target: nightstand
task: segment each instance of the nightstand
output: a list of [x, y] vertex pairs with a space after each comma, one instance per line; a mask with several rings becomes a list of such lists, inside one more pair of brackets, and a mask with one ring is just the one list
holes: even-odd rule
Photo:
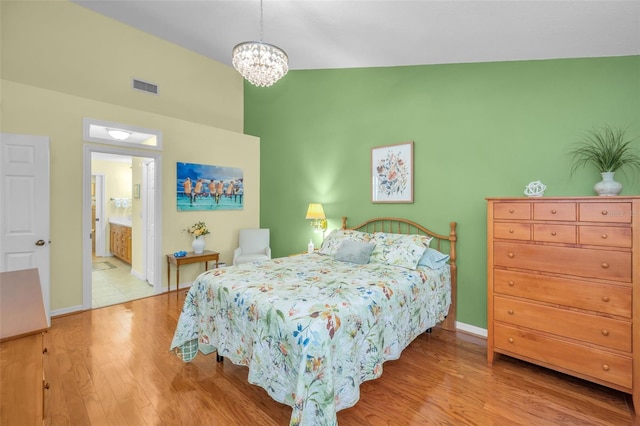
[[188, 252], [185, 256], [177, 257], [173, 254], [166, 254], [167, 259], [168, 275], [167, 277], [168, 281], [168, 293], [170, 293], [170, 287], [171, 264], [175, 265], [176, 269], [176, 291], [177, 299], [179, 296], [179, 269], [181, 265], [196, 263], [205, 263], [205, 271], [208, 270], [208, 262], [212, 261], [216, 261], [216, 269], [219, 265], [219, 252], [205, 250], [202, 254], [196, 254], [193, 252]]

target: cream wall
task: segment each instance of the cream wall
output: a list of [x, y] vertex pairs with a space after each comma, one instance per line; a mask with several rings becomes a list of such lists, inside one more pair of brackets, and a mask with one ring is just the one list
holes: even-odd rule
[[[162, 190], [163, 203], [162, 252], [156, 261], [165, 263], [164, 254], [189, 249], [190, 239], [182, 230], [199, 220], [204, 220], [211, 229], [212, 234], [206, 237], [208, 248], [221, 252], [221, 260], [230, 263], [237, 240], [237, 230], [242, 227], [259, 227], [259, 188], [260, 166], [259, 140], [254, 137], [178, 119], [126, 108], [12, 82], [4, 80], [2, 84], [2, 132], [47, 135], [51, 138], [51, 177], [50, 181], [51, 199], [51, 307], [53, 313], [82, 305], [82, 164], [83, 160], [82, 117], [87, 116], [118, 122], [128, 119], [143, 127], [162, 130], [164, 140]], [[197, 212], [178, 212], [176, 208], [176, 162], [185, 162], [233, 166], [243, 169], [245, 178], [245, 208], [240, 211]], [[181, 268], [182, 282], [190, 282], [197, 274], [199, 264]], [[166, 269], [162, 268], [162, 286], [166, 287]], [[207, 152], [215, 152], [215, 157], [208, 157]]]
[[[242, 134], [243, 96], [242, 78], [230, 68], [137, 31], [68, 2], [40, 1], [4, 1], [0, 3], [2, 47], [0, 88], [2, 120], [0, 126], [2, 132], [50, 136], [51, 248], [51, 309], [53, 315], [81, 309], [83, 297], [82, 268], [82, 210], [83, 153], [82, 124], [85, 117], [159, 130], [163, 133], [162, 168], [162, 251], [155, 260], [166, 266], [165, 254], [190, 248], [190, 237], [181, 230], [199, 220], [204, 220], [213, 232], [207, 236], [207, 248], [221, 252], [221, 261], [230, 262], [239, 227], [259, 227], [260, 146], [258, 138]], [[199, 212], [178, 212], [176, 208], [176, 161], [237, 167], [243, 169], [245, 178], [245, 208], [241, 211]], [[132, 91], [129, 86], [132, 75], [161, 85], [160, 97]], [[181, 268], [181, 282], [191, 282], [202, 269], [202, 264]], [[162, 286], [166, 289], [167, 269], [162, 266]], [[115, 53], [118, 59], [116, 66], [111, 63]]]
[[[1, 0], [1, 76], [5, 79], [123, 106], [170, 116], [239, 132], [243, 132], [243, 81], [234, 69], [128, 26], [70, 2], [62, 0], [17, 1]], [[131, 79], [135, 78], [159, 84], [159, 97], [131, 89]]]
[[130, 203], [127, 207], [118, 207], [112, 199], [117, 198], [121, 198], [132, 199], [132, 169], [130, 163], [100, 160], [92, 160], [92, 173], [103, 173], [105, 176], [105, 197], [107, 201], [105, 208], [105, 221], [112, 217], [132, 216], [133, 207]]

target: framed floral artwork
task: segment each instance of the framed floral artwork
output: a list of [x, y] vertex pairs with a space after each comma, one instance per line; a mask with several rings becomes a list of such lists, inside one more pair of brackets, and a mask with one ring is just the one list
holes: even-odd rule
[[414, 141], [372, 148], [371, 155], [372, 203], [413, 203], [413, 149]]

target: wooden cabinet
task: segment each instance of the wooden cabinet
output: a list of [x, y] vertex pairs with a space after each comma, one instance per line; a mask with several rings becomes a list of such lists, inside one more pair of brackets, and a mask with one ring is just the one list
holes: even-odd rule
[[113, 255], [127, 263], [131, 264], [132, 260], [131, 251], [131, 227], [110, 223], [110, 250]]
[[497, 354], [503, 354], [541, 365], [632, 394], [636, 411], [640, 406], [640, 327], [640, 197], [546, 197], [542, 198], [488, 198], [487, 224], [488, 236], [488, 360], [491, 364]]
[[0, 425], [42, 425], [47, 419], [46, 415], [47, 409], [46, 396], [49, 385], [47, 381], [47, 362], [46, 331], [48, 327], [37, 269], [0, 273], [0, 291], [2, 295], [0, 302]]
[[46, 350], [45, 339], [46, 333], [39, 333], [21, 337], [16, 339], [5, 341], [0, 344], [1, 395], [0, 424], [5, 425], [42, 425], [44, 417], [45, 397], [48, 386], [45, 365]]

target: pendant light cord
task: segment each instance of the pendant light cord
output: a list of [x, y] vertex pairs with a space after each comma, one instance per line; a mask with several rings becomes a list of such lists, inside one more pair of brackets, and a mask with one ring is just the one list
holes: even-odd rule
[[263, 0], [260, 0], [260, 40], [259, 38], [260, 43], [262, 43], [263, 37]]

